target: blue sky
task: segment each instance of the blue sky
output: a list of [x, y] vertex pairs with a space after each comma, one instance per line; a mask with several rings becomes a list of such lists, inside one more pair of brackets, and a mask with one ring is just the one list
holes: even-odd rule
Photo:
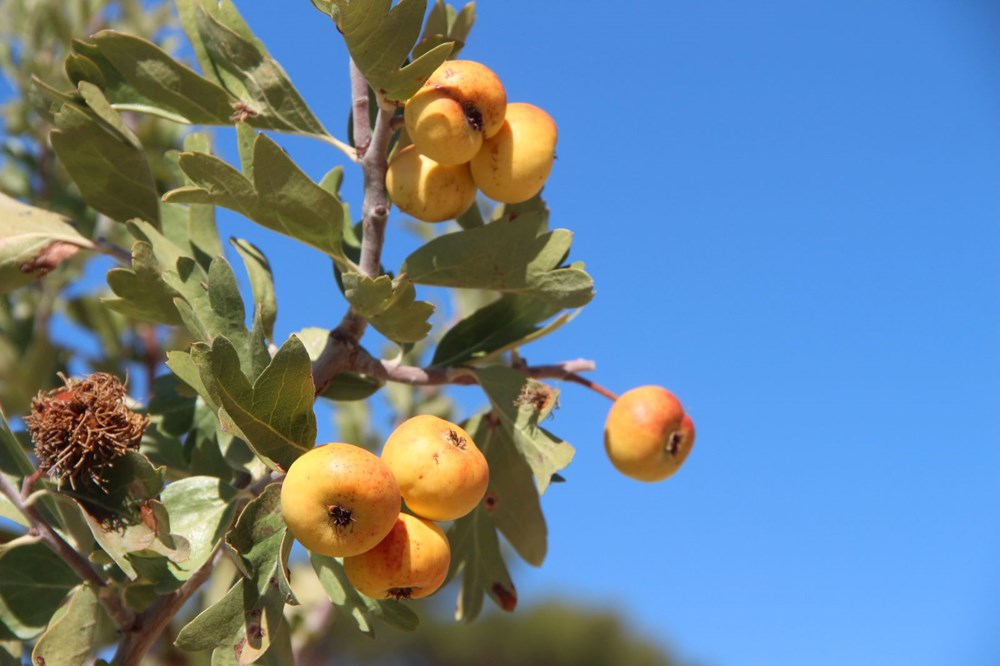
[[[512, 101], [529, 101], [547, 109], [560, 125], [558, 160], [546, 191], [554, 225], [575, 231], [573, 258], [585, 261], [597, 284], [597, 297], [570, 326], [524, 350], [533, 363], [585, 357], [598, 361], [597, 381], [617, 391], [648, 383], [665, 385], [681, 397], [698, 426], [698, 443], [683, 470], [666, 483], [647, 485], [621, 478], [604, 458], [602, 432], [607, 399], [567, 384], [552, 429], [577, 447], [577, 459], [544, 499], [551, 536], [549, 559], [540, 570], [516, 570], [522, 604], [556, 593], [619, 609], [641, 630], [704, 664], [734, 665], [1000, 664], [1000, 537], [996, 507], [1000, 505], [1000, 263], [1000, 69], [1000, 7], [985, 0], [551, 3], [483, 0], [465, 57], [483, 61], [502, 77]], [[347, 61], [339, 35], [309, 2], [236, 2], [330, 129], [342, 134], [348, 107]], [[344, 309], [325, 260], [290, 242], [229, 220], [225, 233], [245, 235], [265, 246], [278, 275], [279, 333], [335, 324]], [[341, 159], [328, 146], [281, 140], [316, 178]], [[391, 221], [387, 265], [395, 266], [413, 243], [400, 232], [398, 215]], [[360, 174], [349, 172], [345, 188], [355, 202], [360, 194]], [[470, 409], [482, 401], [473, 388], [456, 393]]]
[[[546, 191], [554, 225], [575, 231], [573, 258], [585, 260], [597, 284], [597, 297], [571, 325], [524, 351], [535, 362], [587, 357], [598, 361], [597, 380], [618, 391], [650, 382], [670, 387], [683, 399], [698, 425], [698, 442], [683, 471], [666, 483], [644, 486], [618, 476], [604, 457], [601, 435], [608, 401], [577, 386], [566, 386], [552, 429], [578, 447], [567, 484], [553, 487], [544, 498], [551, 534], [550, 557], [541, 570], [518, 570], [519, 595], [527, 604], [554, 592], [621, 609], [640, 630], [707, 664], [987, 664], [1000, 662], [1000, 530], [997, 526], [1000, 417], [1000, 268], [1000, 115], [1000, 8], [989, 2], [697, 2], [545, 3], [509, 0], [479, 3], [479, 21], [463, 56], [484, 62], [500, 74], [512, 99], [544, 106], [560, 124], [559, 158]], [[309, 4], [242, 2], [239, 7], [332, 128], [343, 125], [347, 90], [343, 46]], [[279, 326], [316, 319], [315, 303], [285, 281]], [[293, 142], [288, 147], [319, 175], [337, 158], [331, 151]], [[478, 404], [474, 389], [462, 389], [463, 404]], [[331, 290], [329, 324], [340, 310]], [[349, 175], [347, 186], [357, 197], [359, 177]]]

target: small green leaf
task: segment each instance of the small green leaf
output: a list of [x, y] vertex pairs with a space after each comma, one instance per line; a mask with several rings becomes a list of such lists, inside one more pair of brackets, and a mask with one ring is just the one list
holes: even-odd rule
[[475, 619], [481, 613], [484, 597], [487, 593], [501, 609], [510, 612], [516, 607], [517, 594], [501, 552], [494, 521], [481, 505], [472, 512], [454, 523], [448, 532], [452, 555], [449, 579], [461, 572], [462, 578], [455, 616], [457, 620], [469, 622]]
[[93, 249], [93, 243], [83, 236], [63, 217], [40, 208], [24, 204], [0, 192], [0, 295], [32, 282], [50, 271], [81, 248]]
[[113, 127], [96, 119], [94, 113], [72, 104], [64, 104], [55, 116], [55, 129], [50, 134], [50, 140], [59, 158], [80, 190], [81, 195], [87, 204], [111, 218], [122, 222], [136, 217], [159, 225], [159, 193], [145, 152]]
[[580, 307], [589, 302], [593, 295], [593, 282], [589, 275], [577, 266], [563, 267], [561, 263], [569, 251], [572, 233], [563, 229], [547, 231], [546, 217], [538, 211], [519, 215], [513, 219], [498, 220], [481, 227], [467, 229], [434, 238], [411, 254], [401, 269], [416, 283], [447, 287], [489, 289], [532, 296], [559, 308]]
[[100, 87], [115, 108], [125, 111], [133, 111], [160, 116], [179, 123], [216, 125], [229, 124], [234, 98], [224, 89], [179, 62], [153, 43], [140, 37], [109, 30], [101, 30], [86, 41], [78, 40], [73, 43], [74, 54], [70, 59], [70, 74], [75, 82], [85, 79]]
[[492, 499], [489, 511], [497, 527], [524, 560], [535, 566], [541, 566], [547, 553], [547, 529], [538, 493], [532, 478], [532, 470], [518, 451], [507, 430], [501, 427], [494, 427], [485, 416], [477, 416], [464, 425], [489, 462], [490, 476], [488, 491]]
[[400, 101], [408, 99], [448, 57], [452, 49], [452, 43], [440, 44], [407, 64], [408, 57], [420, 33], [427, 0], [401, 0], [392, 7], [392, 0], [373, 0], [365, 2], [342, 0], [333, 0], [335, 7], [332, 14], [344, 38], [351, 56], [371, 86], [391, 100]]
[[296, 603], [287, 580], [287, 560], [292, 542], [280, 514], [280, 484], [272, 484], [246, 506], [226, 541], [234, 549], [243, 576], [218, 603], [204, 611], [180, 631], [176, 643], [181, 649], [189, 651], [223, 648], [235, 655], [239, 665], [254, 663], [269, 648], [273, 637], [278, 636], [285, 603]]
[[230, 0], [178, 0], [178, 12], [184, 29], [191, 41], [203, 70], [244, 105], [245, 117], [241, 119], [256, 127], [318, 135], [328, 134], [321, 123], [311, 111], [280, 65], [272, 58], [260, 40], [255, 37]]
[[342, 275], [345, 296], [355, 310], [367, 318], [374, 328], [390, 339], [398, 343], [418, 342], [426, 337], [432, 327], [428, 320], [434, 311], [434, 307], [430, 302], [416, 301], [416, 292], [412, 283], [405, 274], [392, 279], [385, 275], [372, 279], [354, 272], [347, 272]]
[[85, 666], [90, 656], [96, 649], [98, 622], [103, 611], [92, 588], [87, 585], [79, 585], [71, 594], [68, 601], [50, 623], [38, 640], [32, 652], [32, 663], [71, 666]]
[[8, 549], [0, 554], [0, 623], [22, 640], [29, 640], [41, 633], [70, 590], [81, 582], [75, 572], [44, 544], [37, 542]]
[[236, 492], [232, 487], [217, 478], [202, 476], [192, 476], [172, 482], [164, 489], [161, 498], [170, 516], [171, 531], [186, 538], [190, 545], [190, 557], [178, 565], [175, 575], [180, 580], [186, 580], [209, 559], [230, 525], [235, 508], [234, 499]]
[[554, 473], [568, 466], [575, 452], [570, 444], [556, 437], [543, 428], [539, 424], [554, 404], [554, 395], [548, 406], [549, 410], [539, 410], [532, 400], [524, 400], [525, 391], [540, 390], [552, 392], [538, 381], [526, 377], [516, 370], [505, 366], [496, 365], [475, 370], [478, 381], [489, 399], [502, 426], [533, 471], [539, 494], [544, 493]]
[[270, 263], [261, 250], [248, 241], [231, 237], [230, 241], [242, 258], [250, 279], [256, 311], [261, 320], [265, 335], [269, 340], [273, 340], [273, 332], [277, 314], [277, 308], [273, 278]]
[[152, 245], [144, 241], [137, 241], [132, 248], [132, 269], [114, 268], [108, 271], [106, 278], [108, 285], [117, 298], [108, 297], [100, 299], [107, 307], [127, 317], [144, 321], [150, 321], [173, 325], [181, 323], [181, 319], [173, 300], [179, 295], [174, 289], [165, 284], [162, 276], [163, 268], [156, 257]]
[[560, 311], [560, 307], [531, 297], [514, 294], [504, 294], [501, 298], [481, 308], [449, 329], [438, 344], [431, 365], [437, 367], [455, 366], [470, 363], [480, 363], [492, 359], [513, 348], [518, 347], [552, 332], [573, 318], [575, 314], [565, 313], [546, 326], [540, 328], [539, 324]]
[[201, 378], [214, 403], [221, 408], [219, 415], [229, 430], [248, 443], [272, 469], [285, 471], [297, 457], [314, 446], [317, 432], [316, 420], [313, 410], [314, 388], [309, 357], [301, 342], [293, 336], [283, 344], [262, 374], [251, 384], [241, 369], [237, 352], [229, 340], [219, 335], [211, 347], [201, 342], [192, 348], [192, 356], [199, 369]]
[[239, 171], [218, 158], [204, 153], [184, 153], [179, 157], [180, 166], [195, 185], [167, 192], [163, 200], [170, 202], [217, 205], [233, 210], [265, 227], [305, 243], [325, 253], [346, 268], [351, 269], [341, 246], [344, 207], [337, 197], [311, 180], [272, 139], [261, 133], [254, 143], [252, 183]]
[[343, 618], [349, 621], [361, 632], [374, 638], [375, 633], [371, 620], [376, 617], [397, 628], [409, 631], [413, 630], [419, 625], [419, 618], [411, 609], [398, 601], [370, 599], [357, 592], [347, 577], [340, 560], [315, 553], [310, 553], [310, 561], [324, 590]]

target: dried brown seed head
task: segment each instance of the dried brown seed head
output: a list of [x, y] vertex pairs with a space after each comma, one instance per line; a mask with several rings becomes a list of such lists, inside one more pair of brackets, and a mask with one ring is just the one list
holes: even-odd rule
[[95, 373], [83, 379], [68, 379], [60, 374], [65, 384], [47, 393], [41, 392], [32, 400], [31, 413], [25, 420], [33, 441], [40, 468], [75, 489], [79, 486], [103, 489], [105, 468], [128, 451], [137, 449], [141, 438], [149, 422], [148, 417], [133, 412], [125, 403], [126, 388], [115, 376], [105, 373]]

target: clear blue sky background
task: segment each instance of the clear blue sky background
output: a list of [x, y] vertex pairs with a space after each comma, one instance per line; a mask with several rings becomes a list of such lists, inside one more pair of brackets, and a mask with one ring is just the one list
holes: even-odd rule
[[[645, 383], [665, 384], [684, 400], [699, 427], [696, 448], [681, 473], [664, 484], [644, 485], [620, 477], [605, 459], [601, 436], [608, 401], [575, 385], [566, 385], [552, 429], [578, 447], [566, 484], [552, 487], [543, 500], [552, 537], [545, 567], [515, 571], [522, 604], [556, 593], [621, 610], [640, 631], [705, 665], [1000, 664], [1000, 415], [1000, 122], [1000, 6], [987, 0], [556, 2], [483, 0], [465, 56], [485, 62], [502, 76], [511, 99], [543, 105], [560, 124], [559, 158], [546, 192], [554, 224], [575, 231], [573, 258], [587, 261], [598, 296], [570, 326], [524, 351], [535, 363], [587, 356], [599, 362], [596, 380], [619, 392]], [[308, 1], [236, 2], [329, 128], [342, 135], [348, 106], [347, 58], [338, 34]], [[279, 332], [336, 324], [343, 307], [322, 257], [304, 257], [300, 246], [233, 221], [227, 231], [263, 243], [278, 274]], [[315, 178], [340, 160], [328, 146], [282, 140]], [[387, 265], [396, 266], [408, 247], [393, 217]], [[349, 171], [346, 192], [357, 202], [361, 175]], [[457, 394], [470, 409], [482, 401], [472, 388]]]
[[[560, 126], [559, 158], [546, 192], [554, 224], [576, 232], [573, 258], [585, 260], [597, 283], [597, 297], [569, 327], [524, 351], [533, 362], [589, 357], [598, 361], [597, 380], [618, 391], [646, 383], [664, 384], [683, 398], [699, 427], [696, 448], [680, 474], [664, 484], [641, 485], [618, 476], [604, 457], [601, 437], [607, 400], [569, 384], [552, 428], [579, 449], [566, 483], [544, 497], [551, 533], [550, 557], [542, 569], [516, 572], [523, 603], [556, 592], [622, 610], [644, 633], [670, 643], [684, 656], [719, 665], [1000, 664], [1000, 415], [1000, 68], [1000, 6], [976, 1], [554, 2], [484, 0], [465, 57], [483, 61], [500, 73], [512, 98], [548, 108]], [[336, 32], [305, 2], [239, 2], [240, 7], [332, 129], [344, 126], [347, 88], [345, 54]], [[327, 317], [305, 284], [327, 269], [322, 260], [294, 285], [282, 271], [280, 325], [332, 324], [341, 308], [331, 288]], [[293, 142], [286, 145], [319, 176], [338, 157], [326, 149]], [[356, 198], [360, 179], [350, 174], [347, 186]]]

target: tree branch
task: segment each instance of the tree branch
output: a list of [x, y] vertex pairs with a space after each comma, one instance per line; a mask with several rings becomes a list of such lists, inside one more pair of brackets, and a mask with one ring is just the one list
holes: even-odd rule
[[179, 588], [168, 595], [159, 597], [150, 607], [138, 616], [116, 652], [112, 666], [131, 666], [140, 663], [143, 657], [157, 640], [175, 615], [189, 598], [194, 594], [209, 577], [222, 551], [220, 542], [211, 558], [200, 568]]
[[[359, 270], [362, 275], [372, 278], [378, 277], [390, 204], [385, 184], [388, 148], [394, 131], [393, 120], [396, 109], [394, 104], [378, 96], [379, 107], [374, 127], [370, 125], [369, 84], [351, 59], [351, 69], [353, 136], [363, 174], [364, 194], [362, 209], [362, 222], [363, 234]], [[336, 328], [331, 331], [323, 350], [313, 365], [313, 377], [317, 395], [321, 393], [337, 374], [352, 367], [352, 361], [360, 348], [358, 344], [367, 327], [367, 320], [351, 307]]]

